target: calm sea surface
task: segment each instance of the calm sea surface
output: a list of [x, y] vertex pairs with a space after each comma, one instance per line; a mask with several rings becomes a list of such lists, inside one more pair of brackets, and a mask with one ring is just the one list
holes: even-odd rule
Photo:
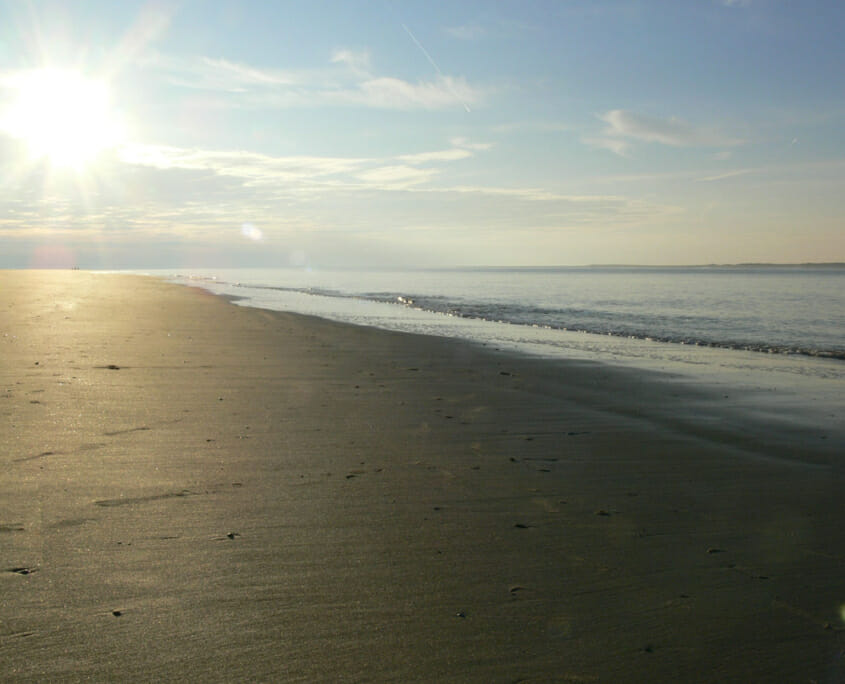
[[490, 346], [556, 358], [584, 359], [666, 371], [700, 382], [736, 385], [771, 394], [775, 389], [788, 404], [817, 410], [842, 423], [845, 395], [845, 267], [754, 267], [672, 268], [600, 267], [537, 269], [483, 269], [400, 271], [328, 271], [297, 269], [274, 269], [151, 271], [152, 275], [238, 297], [241, 305], [309, 314], [358, 324], [412, 332], [464, 338]]

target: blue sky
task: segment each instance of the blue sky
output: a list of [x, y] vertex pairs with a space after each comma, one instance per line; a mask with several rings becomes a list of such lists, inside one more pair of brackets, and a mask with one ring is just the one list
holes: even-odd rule
[[0, 2], [0, 266], [75, 265], [98, 268], [257, 266], [370, 267], [623, 263], [662, 264], [845, 261], [845, 46], [845, 3], [773, 0], [470, 2], [264, 2], [205, 0], [174, 2]]

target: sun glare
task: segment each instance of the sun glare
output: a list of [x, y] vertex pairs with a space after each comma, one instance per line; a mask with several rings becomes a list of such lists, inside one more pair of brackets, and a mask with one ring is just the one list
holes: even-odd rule
[[16, 98], [3, 118], [3, 126], [9, 133], [25, 142], [33, 158], [47, 158], [53, 165], [78, 169], [90, 163], [103, 151], [120, 143], [123, 134], [110, 111], [108, 90], [104, 83], [86, 78], [76, 70], [40, 69], [19, 74], [9, 83], [16, 92]]

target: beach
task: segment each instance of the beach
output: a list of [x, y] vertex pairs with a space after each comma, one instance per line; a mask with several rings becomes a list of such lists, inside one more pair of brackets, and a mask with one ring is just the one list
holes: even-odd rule
[[845, 681], [845, 468], [839, 438], [721, 409], [723, 397], [649, 373], [588, 362], [535, 359], [460, 341], [338, 323], [312, 317], [240, 307], [200, 290], [139, 276], [66, 271], [0, 271], [0, 678], [4, 681], [87, 681], [824, 682]]

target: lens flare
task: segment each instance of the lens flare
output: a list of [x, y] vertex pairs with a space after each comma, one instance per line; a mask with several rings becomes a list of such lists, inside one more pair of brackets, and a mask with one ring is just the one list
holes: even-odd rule
[[255, 241], [259, 241], [263, 239], [263, 232], [257, 227], [251, 223], [243, 223], [241, 226], [241, 234], [245, 237], [251, 240]]

